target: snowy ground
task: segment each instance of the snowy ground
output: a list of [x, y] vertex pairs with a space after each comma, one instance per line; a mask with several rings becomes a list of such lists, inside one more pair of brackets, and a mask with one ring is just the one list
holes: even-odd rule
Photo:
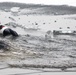
[[[76, 69], [76, 35], [72, 36], [68, 35], [63, 35], [57, 36], [51, 35], [53, 36], [48, 35], [48, 37], [46, 37], [44, 36], [48, 33], [46, 32], [50, 30], [52, 31], [56, 29], [59, 30], [60, 27], [64, 28], [61, 30], [68, 30], [67, 27], [70, 27], [70, 30], [76, 30], [76, 15], [56, 15], [58, 16], [50, 15], [23, 15], [22, 12], [14, 13], [10, 12], [6, 12], [1, 10], [0, 13], [0, 23], [5, 25], [17, 31], [20, 36], [18, 38], [14, 38], [11, 36], [5, 37], [7, 38], [0, 37], [0, 47], [1, 45], [0, 52], [0, 70], [1, 68], [0, 73], [4, 75], [23, 75], [46, 75], [46, 74], [50, 75], [50, 72], [53, 71], [60, 71], [58, 72], [65, 71], [74, 71], [75, 73]], [[15, 14], [16, 16], [13, 15]], [[55, 75], [55, 73], [53, 74]]]

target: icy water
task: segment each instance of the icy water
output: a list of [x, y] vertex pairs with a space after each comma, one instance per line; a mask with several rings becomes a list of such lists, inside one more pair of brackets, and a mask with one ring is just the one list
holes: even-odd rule
[[[1, 69], [6, 68], [33, 68], [43, 70], [43, 69], [45, 70], [46, 68], [51, 69], [55, 69], [55, 71], [68, 71], [69, 68], [74, 68], [76, 67], [76, 35], [73, 36], [69, 35], [57, 35], [52, 37], [54, 38], [50, 38], [48, 39], [43, 36], [40, 35], [44, 33], [43, 32], [35, 30], [31, 30], [31, 32], [28, 32], [31, 34], [25, 34], [21, 35], [20, 33], [20, 36], [16, 38], [11, 36], [9, 36], [5, 38], [1, 37], [0, 40], [1, 45], [0, 48], [1, 46], [0, 51], [0, 62], [2, 66], [0, 66]], [[37, 33], [41, 33], [41, 34], [37, 36], [36, 37], [34, 33], [36, 32]], [[26, 30], [27, 32], [29, 31], [27, 30]], [[72, 71], [76, 70], [75, 68], [74, 70]]]
[[[3, 38], [1, 34], [0, 37], [0, 70], [1, 68], [0, 72], [5, 70], [8, 71], [17, 69], [17, 71], [20, 71], [17, 74], [22, 70], [21, 74], [23, 72], [25, 71], [22, 69], [32, 69], [37, 70], [42, 72], [55, 71], [55, 72], [57, 71], [61, 72], [59, 71], [76, 71], [76, 35], [53, 35], [52, 38], [49, 34], [48, 37], [45, 37], [45, 36], [47, 32], [50, 28], [54, 29], [58, 29], [56, 27], [56, 25], [59, 25], [58, 28], [61, 26], [63, 26], [63, 28], [67, 28], [67, 24], [69, 27], [69, 23], [73, 30], [74, 28], [75, 30], [75, 25], [76, 21], [74, 20], [68, 20], [63, 17], [63, 19], [61, 16], [57, 17], [58, 16], [52, 17], [54, 16], [50, 17], [51, 16], [47, 17], [47, 21], [49, 18], [49, 24], [46, 20], [45, 16], [41, 16], [43, 18], [40, 18], [40, 16], [35, 17], [37, 16], [31, 16], [31, 19], [30, 16], [28, 17], [25, 16], [24, 20], [23, 19], [24, 15], [23, 14], [21, 21], [16, 21], [16, 23], [14, 24], [10, 23], [12, 24], [7, 23], [6, 25], [13, 29], [17, 31], [19, 35], [20, 36], [16, 38], [11, 36], [6, 36], [8, 37]], [[38, 23], [39, 26], [37, 30], [37, 26], [38, 25], [33, 25], [32, 23], [32, 27], [30, 27], [32, 22], [33, 23], [34, 23], [37, 21], [35, 21], [37, 17], [38, 18], [37, 20], [41, 19]], [[57, 18], [58, 21], [56, 23], [54, 22]], [[35, 20], [34, 21], [35, 22], [31, 21], [31, 20]], [[51, 17], [51, 21], [50, 23], [50, 19]], [[25, 19], [26, 19], [28, 20], [25, 21]], [[6, 21], [5, 19], [3, 22], [3, 24], [5, 20]], [[36, 26], [36, 28], [34, 27], [35, 26]], [[16, 16], [15, 18], [17, 18]], [[24, 25], [23, 23], [24, 22]]]

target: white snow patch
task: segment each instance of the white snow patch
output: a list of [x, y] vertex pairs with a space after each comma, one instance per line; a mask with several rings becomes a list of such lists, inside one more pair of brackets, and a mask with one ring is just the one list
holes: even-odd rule
[[12, 9], [11, 7], [11, 12], [19, 12], [20, 7], [13, 7]]

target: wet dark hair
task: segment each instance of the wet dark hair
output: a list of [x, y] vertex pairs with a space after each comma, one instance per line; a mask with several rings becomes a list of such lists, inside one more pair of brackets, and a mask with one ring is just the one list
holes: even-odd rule
[[3, 25], [0, 25], [0, 29], [2, 29]]

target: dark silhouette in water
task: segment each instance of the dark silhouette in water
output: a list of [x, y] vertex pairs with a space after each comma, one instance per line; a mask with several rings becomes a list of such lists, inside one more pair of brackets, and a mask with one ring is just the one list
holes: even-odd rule
[[17, 37], [18, 35], [19, 34], [15, 31], [5, 26], [1, 25], [0, 26], [0, 32], [4, 37], [10, 35]]

